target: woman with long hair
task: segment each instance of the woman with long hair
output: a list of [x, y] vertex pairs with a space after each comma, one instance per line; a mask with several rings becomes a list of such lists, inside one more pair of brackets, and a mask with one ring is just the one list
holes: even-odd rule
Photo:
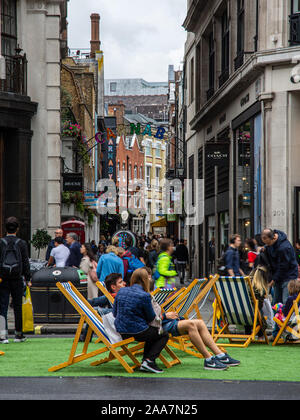
[[148, 259], [148, 266], [152, 269], [153, 269], [157, 261], [159, 253], [159, 244], [157, 240], [155, 239], [154, 238], [151, 242], [150, 247]]
[[113, 314], [115, 318], [115, 326], [117, 330], [121, 335], [124, 340], [133, 337], [139, 342], [145, 342], [143, 360], [140, 370], [153, 373], [162, 373], [163, 371], [156, 365], [156, 360], [166, 345], [168, 341], [169, 336], [167, 332], [160, 334], [158, 328], [149, 325], [156, 317], [152, 304], [150, 293], [150, 282], [148, 274], [146, 270], [142, 268], [135, 270], [130, 279], [130, 287], [124, 288], [119, 291], [116, 297], [113, 308]]
[[83, 256], [80, 265], [80, 269], [87, 275], [88, 283], [88, 299], [93, 299], [98, 297], [98, 287], [96, 286], [97, 276], [96, 272], [97, 264], [96, 258], [90, 243], [86, 243], [81, 246], [80, 251]]

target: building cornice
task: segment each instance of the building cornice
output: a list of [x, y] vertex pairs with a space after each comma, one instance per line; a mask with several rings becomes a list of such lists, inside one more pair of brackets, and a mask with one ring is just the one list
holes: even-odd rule
[[212, 117], [212, 115], [216, 115], [220, 112], [259, 77], [264, 71], [265, 67], [274, 65], [291, 64], [293, 57], [299, 53], [300, 48], [298, 46], [294, 48], [290, 47], [259, 52], [252, 55], [239, 70], [232, 74], [232, 75], [222, 87], [218, 89], [214, 95], [196, 114], [190, 123], [191, 129], [197, 131], [202, 125], [207, 123]]
[[193, 32], [195, 28], [199, 21], [203, 9], [207, 3], [207, 0], [192, 0], [192, 1], [188, 10], [186, 18], [182, 25], [187, 31], [192, 32]]

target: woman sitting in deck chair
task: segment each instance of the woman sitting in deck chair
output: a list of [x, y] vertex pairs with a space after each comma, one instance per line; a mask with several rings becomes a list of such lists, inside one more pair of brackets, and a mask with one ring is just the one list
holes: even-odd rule
[[[215, 343], [203, 320], [198, 319], [194, 320], [187, 320], [183, 318], [179, 318], [177, 312], [169, 312], [162, 315], [162, 327], [164, 331], [173, 336], [189, 335], [191, 341], [205, 359], [204, 365], [204, 369], [209, 370], [226, 370], [231, 367], [240, 365], [240, 361], [232, 359], [229, 355], [222, 352]], [[161, 308], [153, 298], [152, 302], [155, 312], [158, 317], [161, 317]], [[151, 277], [151, 273], [146, 269], [148, 274], [151, 287], [150, 288], [151, 292], [154, 288], [155, 284]], [[216, 355], [212, 357], [207, 349], [207, 347]]]

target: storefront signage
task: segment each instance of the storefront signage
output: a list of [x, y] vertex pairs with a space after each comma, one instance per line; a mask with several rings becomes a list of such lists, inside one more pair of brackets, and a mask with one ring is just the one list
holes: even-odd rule
[[63, 191], [66, 192], [73, 192], [82, 191], [83, 189], [83, 179], [82, 174], [81, 174], [65, 173], [67, 174], [63, 174]]
[[230, 153], [229, 144], [225, 144], [214, 143], [210, 144], [205, 145], [205, 151], [206, 167], [219, 166], [224, 166], [229, 165], [229, 161]]
[[241, 104], [241, 108], [242, 107], [247, 104], [250, 100], [250, 96], [249, 93], [244, 97], [242, 98], [240, 104]]

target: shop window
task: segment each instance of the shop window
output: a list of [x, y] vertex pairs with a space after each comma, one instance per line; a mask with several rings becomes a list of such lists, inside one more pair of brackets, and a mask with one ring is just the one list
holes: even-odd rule
[[252, 149], [251, 144], [252, 140], [251, 125], [250, 120], [237, 129], [237, 170], [236, 177], [237, 175], [236, 183], [237, 187], [238, 209], [238, 232], [242, 234], [243, 238], [251, 237], [251, 216], [252, 198], [251, 187], [252, 183], [251, 174], [251, 151]]

